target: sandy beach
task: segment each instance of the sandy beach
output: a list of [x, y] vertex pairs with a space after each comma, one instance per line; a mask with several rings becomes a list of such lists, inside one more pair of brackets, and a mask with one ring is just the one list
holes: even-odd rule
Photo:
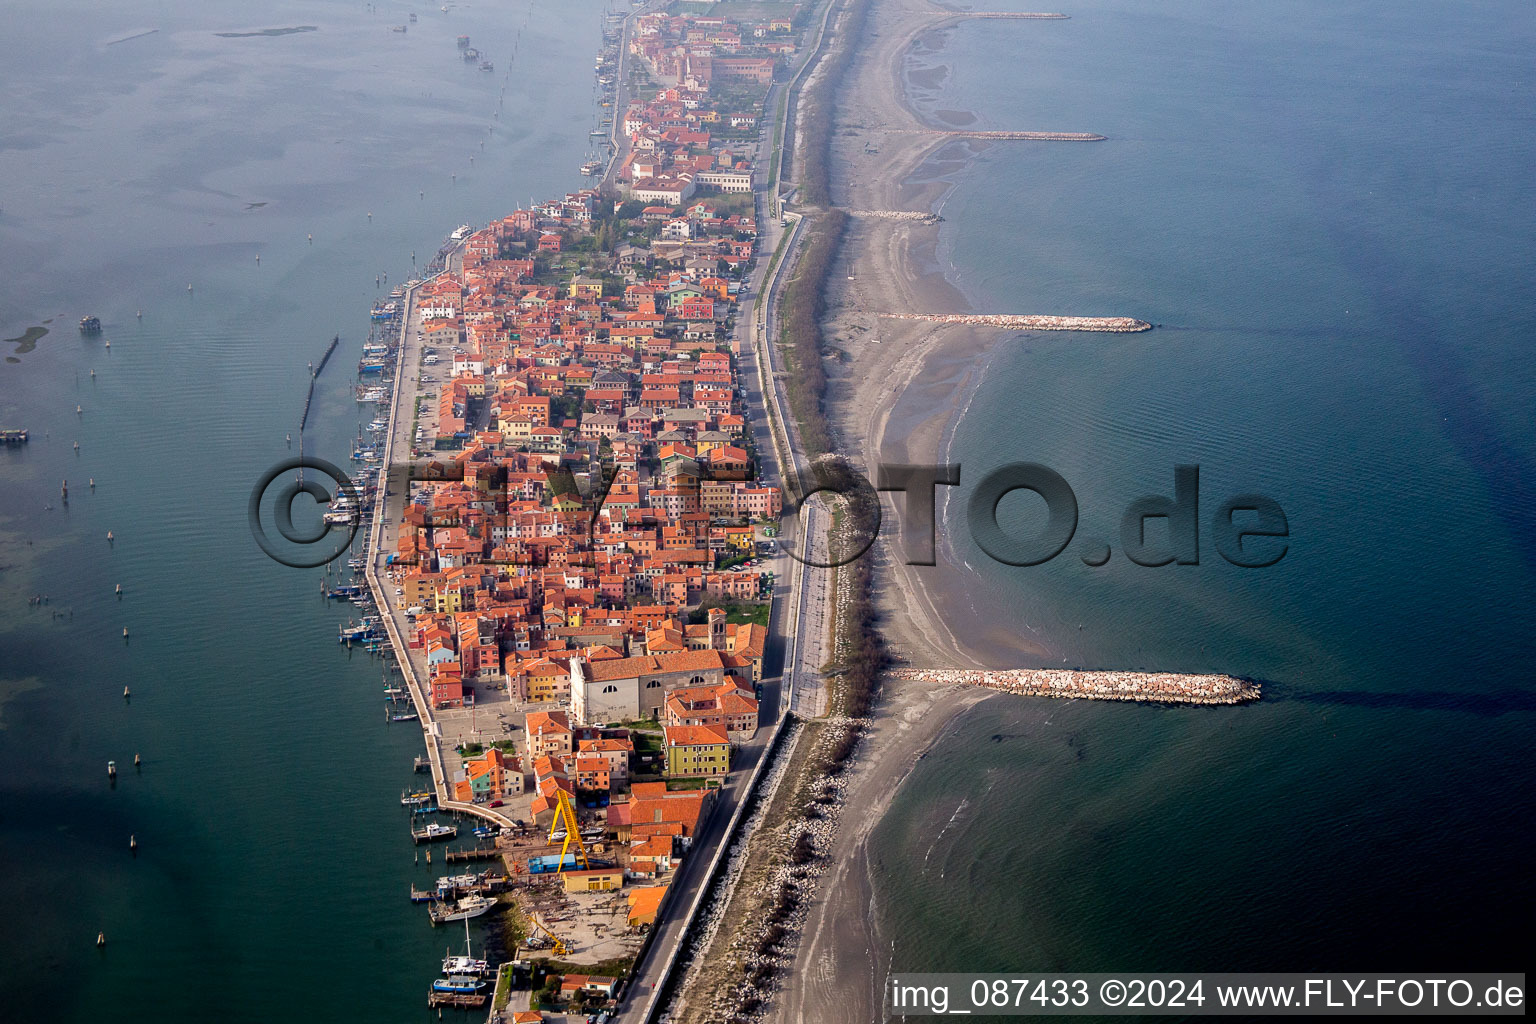
[[[924, 121], [909, 103], [909, 93], [923, 95], [942, 81], [948, 69], [933, 52], [957, 16], [924, 0], [877, 0], [840, 93], [833, 143], [833, 195], [839, 206], [855, 212], [828, 287], [829, 337], [837, 358], [829, 361], [827, 407], [843, 451], [871, 472], [877, 463], [942, 462], [952, 425], [1008, 331], [985, 327], [934, 324], [881, 317], [887, 313], [962, 314], [976, 312], [943, 275], [936, 253], [941, 224], [888, 216], [939, 213], [954, 176], [990, 143], [908, 132], [916, 129], [956, 127], [976, 121], [971, 112], [934, 109]], [[897, 660], [919, 667], [1008, 667], [1048, 660], [1051, 651], [995, 616], [965, 613], [993, 604], [982, 580], [954, 559], [944, 558], [944, 538], [940, 536], [938, 566], [906, 566], [901, 559], [897, 517], [890, 515], [875, 549], [883, 630]]]
[[[876, 0], [841, 91], [833, 140], [833, 194], [838, 206], [855, 212], [828, 286], [829, 336], [837, 358], [828, 363], [827, 407], [842, 448], [870, 471], [877, 463], [942, 462], [951, 427], [1007, 331], [886, 319], [880, 313], [973, 313], [964, 296], [945, 279], [936, 256], [940, 224], [900, 214], [940, 213], [950, 181], [988, 142], [890, 130], [958, 127], [977, 120], [967, 111], [933, 110], [925, 122], [908, 103], [908, 88], [920, 93], [940, 83], [948, 68], [911, 59], [914, 44], [955, 24], [955, 14], [923, 0]], [[850, 776], [846, 807], [827, 873], [804, 927], [794, 970], [772, 1000], [774, 1019], [867, 1022], [880, 1017], [879, 991], [891, 940], [879, 936], [868, 870], [868, 839], [918, 758], [954, 726], [961, 712], [996, 695], [970, 688], [890, 679]], [[1050, 652], [994, 616], [965, 614], [989, 602], [978, 577], [946, 558], [941, 535], [936, 566], [905, 566], [895, 517], [888, 517], [874, 556], [882, 630], [898, 663], [921, 668], [1013, 667], [1040, 662]]]

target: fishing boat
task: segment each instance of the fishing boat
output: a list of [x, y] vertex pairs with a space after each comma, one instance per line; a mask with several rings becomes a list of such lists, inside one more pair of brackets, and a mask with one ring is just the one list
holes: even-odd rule
[[82, 333], [91, 334], [100, 333], [101, 329], [101, 320], [97, 317], [93, 315], [84, 317], [80, 321], [80, 329]]
[[594, 160], [588, 160], [580, 165], [580, 173], [584, 176], [593, 176], [597, 174], [601, 171], [603, 165], [600, 161]]
[[450, 840], [456, 837], [458, 829], [454, 826], [430, 823], [423, 828], [412, 830], [411, 834], [414, 841], [418, 843]]
[[452, 905], [441, 901], [428, 906], [429, 918], [434, 925], [478, 917], [483, 915], [498, 905], [498, 901], [494, 898], [472, 894], [463, 898]]
[[363, 592], [363, 587], [358, 584], [340, 584], [326, 592], [326, 596], [333, 599], [337, 599], [350, 598], [358, 595]]
[[417, 807], [429, 802], [433, 799], [433, 794], [429, 792], [418, 792], [416, 793], [403, 793], [401, 799], [402, 806]]

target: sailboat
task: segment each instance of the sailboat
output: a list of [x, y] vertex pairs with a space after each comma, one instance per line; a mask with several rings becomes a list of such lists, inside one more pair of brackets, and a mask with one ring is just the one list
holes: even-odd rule
[[487, 961], [473, 958], [472, 954], [468, 918], [465, 922], [466, 942], [466, 954], [462, 956], [449, 955], [446, 950], [442, 966], [443, 973], [449, 977], [460, 976], [483, 977], [491, 970]]

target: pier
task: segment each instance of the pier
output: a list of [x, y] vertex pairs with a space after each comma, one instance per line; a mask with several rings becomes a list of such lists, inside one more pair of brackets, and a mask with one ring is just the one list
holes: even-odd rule
[[1152, 330], [1152, 324], [1138, 319], [1123, 317], [1096, 317], [1026, 314], [937, 314], [915, 313], [882, 313], [880, 318], [929, 322], [949, 325], [995, 327], [1018, 330], [1132, 333]]
[[479, 848], [452, 850], [446, 851], [445, 858], [448, 863], [467, 862], [498, 859], [501, 855], [501, 851], [494, 846], [489, 848]]
[[1262, 697], [1259, 683], [1226, 675], [1049, 669], [979, 670], [915, 669], [890, 669], [889, 674], [894, 678], [927, 683], [975, 685], [1020, 695], [1070, 699], [1106, 700], [1198, 705], [1229, 705], [1257, 701]]

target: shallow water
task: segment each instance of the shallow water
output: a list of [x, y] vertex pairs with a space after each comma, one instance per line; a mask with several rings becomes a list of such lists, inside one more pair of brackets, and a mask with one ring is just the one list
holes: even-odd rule
[[[1003, 342], [953, 432], [948, 460], [964, 466], [943, 530], [949, 561], [973, 567], [973, 602], [954, 616], [960, 635], [1044, 646], [1047, 664], [1226, 672], [1266, 680], [1266, 701], [1255, 708], [1186, 710], [991, 700], [915, 772], [873, 840], [879, 881], [904, 893], [881, 907], [901, 968], [938, 970], [1359, 969], [1503, 959], [1485, 936], [1516, 933], [1534, 903], [1523, 854], [1531, 839], [1531, 656], [1536, 653], [1536, 376], [1529, 354], [1536, 255], [1528, 225], [1536, 152], [1528, 60], [1536, 23], [1522, 5], [1277, 4], [1271, 6], [1085, 3], [1058, 22], [973, 22], [927, 40], [912, 67], [946, 67], [912, 92], [926, 110], [974, 110], [979, 128], [1102, 132], [1108, 143], [992, 145], [949, 180], [939, 258], [978, 311], [1135, 316], [1160, 325], [1147, 335], [1023, 335]], [[1014, 461], [1045, 463], [1069, 481], [1079, 504], [1078, 530], [1064, 553], [1040, 567], [1003, 567], [974, 545], [965, 524], [967, 491], [992, 468]], [[1145, 568], [1123, 557], [1119, 518], [1137, 497], [1172, 494], [1177, 464], [1200, 465], [1200, 564]], [[1291, 530], [1284, 559], [1268, 569], [1239, 569], [1217, 555], [1209, 519], [1227, 496], [1257, 492], [1281, 504]], [[1000, 506], [1003, 526], [1029, 536], [1044, 525], [1044, 503], [1022, 492]], [[1108, 566], [1090, 569], [1079, 555], [1104, 543], [1114, 551]]]
[[[421, 5], [406, 34], [388, 31], [413, 9], [404, 3], [210, 3], [172, 5], [131, 0], [108, 7], [80, 2], [10, 5], [0, 51], [7, 115], [0, 127], [0, 338], [47, 323], [50, 333], [0, 367], [0, 423], [30, 427], [30, 444], [0, 449], [0, 852], [13, 911], [0, 935], [0, 1017], [10, 1020], [267, 1020], [298, 1010], [306, 1020], [427, 1019], [423, 993], [452, 934], [432, 929], [406, 894], [442, 872], [416, 865], [398, 798], [422, 739], [416, 726], [385, 723], [379, 662], [336, 645], [334, 626], [354, 613], [318, 598], [322, 570], [296, 571], [266, 559], [247, 532], [246, 499], [259, 474], [296, 451], [310, 364], [339, 333], [342, 344], [317, 384], [305, 451], [347, 466], [350, 440], [375, 413], [350, 393], [372, 302], [430, 259], [451, 229], [575, 187], [598, 114], [590, 63], [599, 46], [601, 5]], [[493, 74], [464, 63], [454, 43], [462, 33], [497, 64]], [[76, 331], [86, 313], [103, 319], [99, 337]], [[106, 761], [120, 767], [116, 788], [108, 787]]]

